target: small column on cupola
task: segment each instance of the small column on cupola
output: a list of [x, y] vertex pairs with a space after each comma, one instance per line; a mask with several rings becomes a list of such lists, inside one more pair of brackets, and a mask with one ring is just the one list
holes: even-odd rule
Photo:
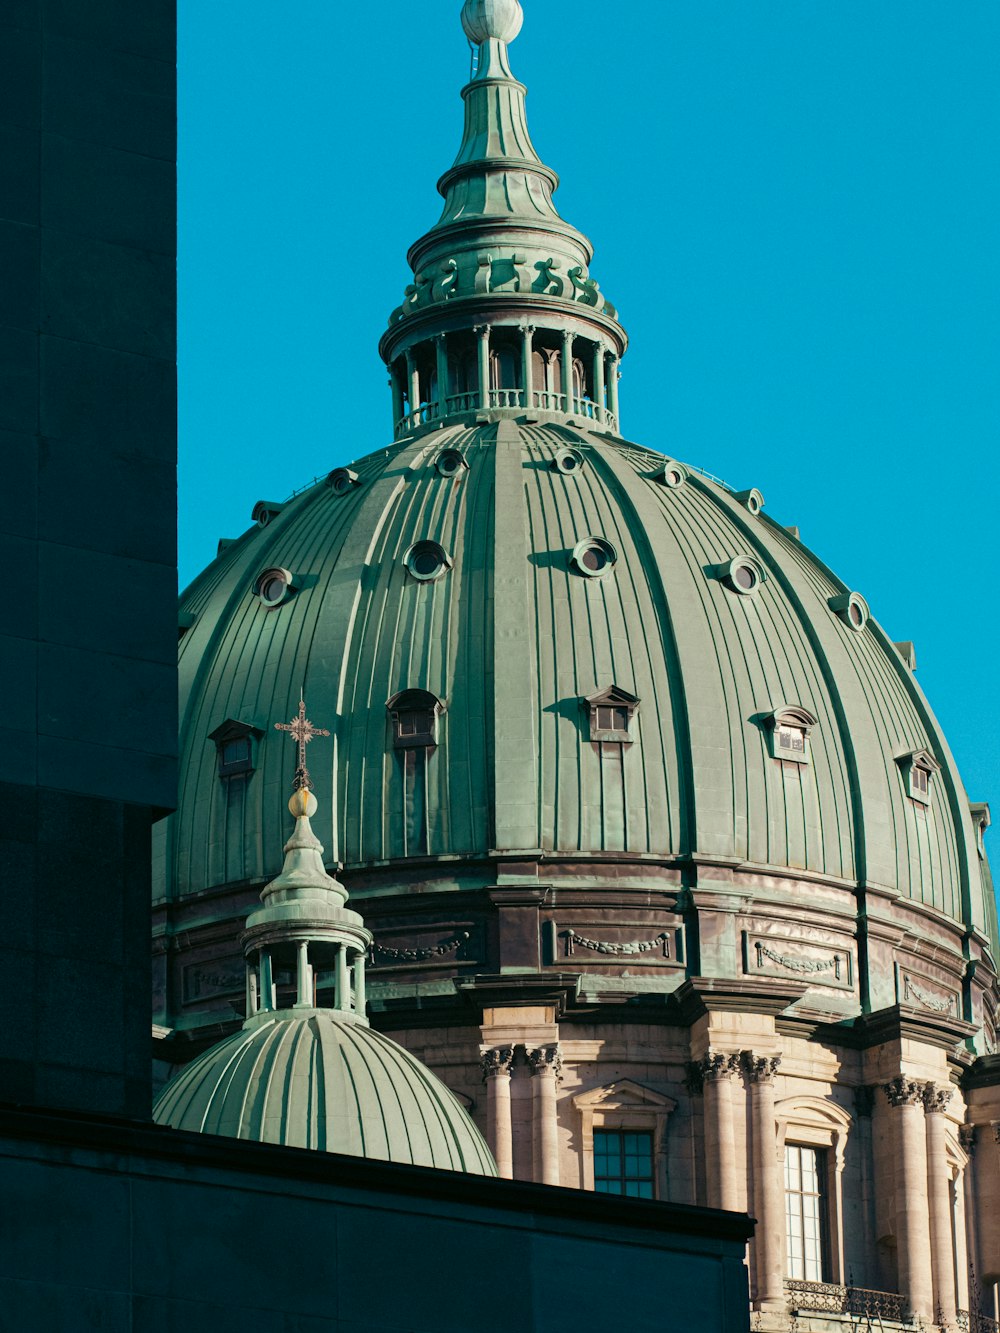
[[[323, 846], [313, 832], [310, 821], [318, 808], [305, 760], [306, 746], [316, 737], [329, 737], [330, 731], [314, 726], [306, 716], [304, 700], [300, 702], [298, 715], [291, 722], [274, 724], [276, 729], [290, 732], [298, 747], [298, 760], [288, 807], [296, 822], [285, 848], [282, 871], [260, 892], [262, 906], [249, 916], [241, 941], [247, 963], [247, 1025], [270, 1018], [278, 1009], [289, 1007], [297, 1011], [320, 1008], [317, 995], [317, 978], [324, 973], [334, 976], [334, 1010], [343, 1020], [365, 1023], [365, 962], [373, 941], [360, 915], [346, 907], [347, 889], [325, 870]], [[282, 1005], [278, 979], [283, 975], [291, 978], [292, 1003]]]

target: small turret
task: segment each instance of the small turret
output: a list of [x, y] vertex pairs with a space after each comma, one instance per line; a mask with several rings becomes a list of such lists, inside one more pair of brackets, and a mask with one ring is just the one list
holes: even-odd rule
[[587, 237], [560, 218], [552, 199], [559, 177], [536, 155], [525, 116], [525, 87], [512, 75], [507, 47], [520, 30], [524, 15], [517, 0], [467, 0], [462, 12], [463, 29], [474, 48], [473, 77], [461, 92], [466, 106], [463, 139], [454, 164], [437, 183], [445, 205], [437, 224], [411, 247], [408, 257], [414, 276], [381, 341], [379, 350], [390, 371], [395, 437], [445, 420], [518, 417], [575, 422], [619, 433], [618, 366], [628, 342], [613, 306], [605, 299], [589, 268], [593, 252]]

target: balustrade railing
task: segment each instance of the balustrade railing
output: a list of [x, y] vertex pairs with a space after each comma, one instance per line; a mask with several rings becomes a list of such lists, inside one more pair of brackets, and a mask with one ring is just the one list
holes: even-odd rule
[[565, 410], [565, 396], [560, 392], [541, 390], [534, 390], [532, 396], [534, 407], [541, 410], [561, 412]]
[[449, 395], [446, 399], [446, 409], [449, 414], [473, 411], [477, 409], [480, 401], [478, 392], [467, 392]]
[[[888, 1320], [899, 1323], [904, 1322], [904, 1298], [899, 1294], [842, 1285], [798, 1280], [786, 1280], [785, 1287], [793, 1312], [845, 1314], [866, 1319]], [[992, 1333], [989, 1329], [981, 1333]]]
[[492, 407], [510, 408], [523, 406], [523, 394], [520, 389], [500, 388], [490, 390], [490, 403]]

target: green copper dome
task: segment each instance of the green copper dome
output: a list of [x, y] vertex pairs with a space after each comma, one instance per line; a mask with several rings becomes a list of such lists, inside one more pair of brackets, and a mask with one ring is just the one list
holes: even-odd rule
[[323, 1010], [261, 1014], [247, 1026], [188, 1065], [162, 1093], [153, 1111], [157, 1123], [185, 1130], [484, 1175], [497, 1174], [486, 1143], [462, 1106], [440, 1080], [397, 1044], [374, 1031]]

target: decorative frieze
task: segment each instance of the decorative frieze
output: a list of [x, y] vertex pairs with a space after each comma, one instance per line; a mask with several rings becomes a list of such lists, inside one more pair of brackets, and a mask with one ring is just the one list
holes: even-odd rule
[[581, 935], [571, 930], [561, 932], [565, 942], [566, 956], [572, 956], [575, 947], [581, 947], [594, 952], [616, 956], [632, 956], [658, 952], [665, 958], [670, 959], [670, 933], [662, 932], [653, 939], [625, 942], [595, 940]]
[[514, 1047], [500, 1047], [486, 1050], [481, 1057], [481, 1070], [484, 1083], [491, 1077], [510, 1074], [514, 1055]]
[[794, 977], [814, 984], [849, 990], [853, 985], [852, 953], [847, 949], [839, 950], [807, 939], [743, 933], [744, 972], [748, 975]]
[[375, 942], [374, 953], [394, 962], [424, 962], [434, 958], [446, 956], [458, 950], [464, 942], [470, 938], [470, 932], [463, 931], [435, 946], [416, 949], [398, 949]]
[[240, 995], [244, 992], [246, 968], [242, 958], [222, 957], [187, 965], [183, 970], [182, 989], [183, 1003], [189, 1004], [219, 997]]
[[961, 998], [958, 990], [948, 987], [945, 983], [909, 970], [897, 964], [896, 971], [896, 987], [898, 1003], [941, 1015], [962, 1016]]

